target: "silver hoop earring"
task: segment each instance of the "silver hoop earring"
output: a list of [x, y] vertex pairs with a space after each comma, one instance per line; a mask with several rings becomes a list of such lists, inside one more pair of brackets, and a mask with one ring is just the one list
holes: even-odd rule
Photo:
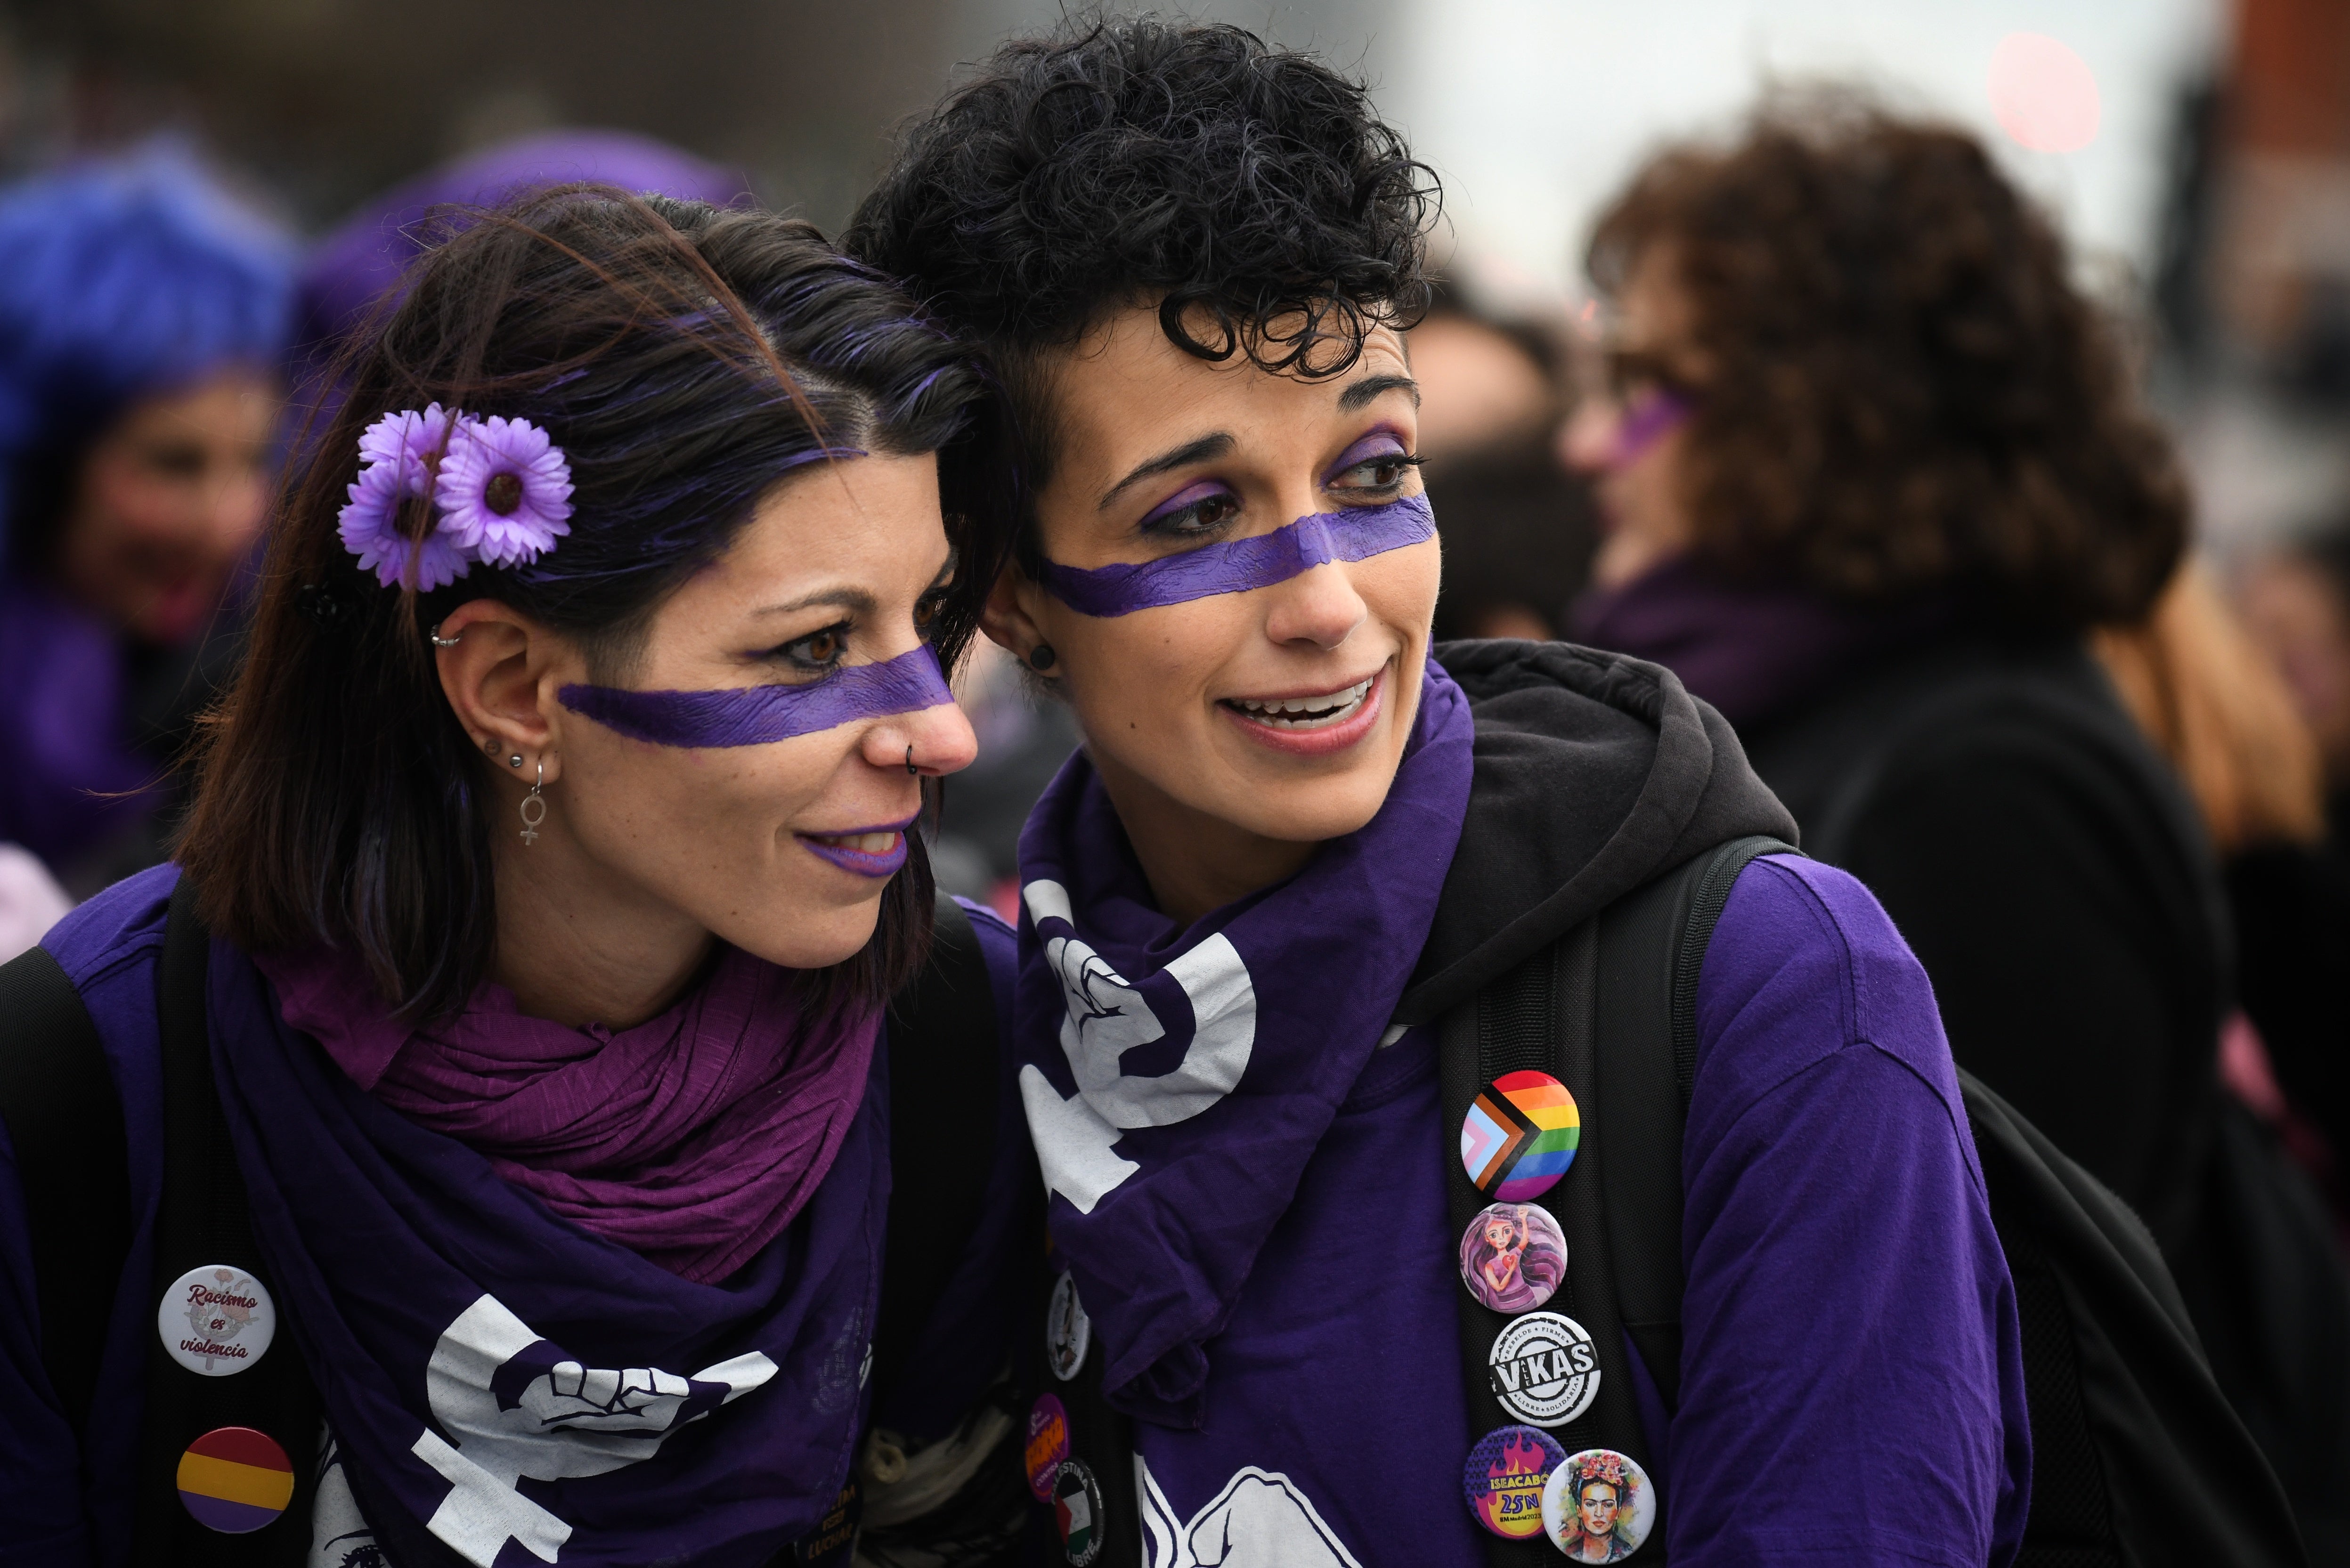
[[520, 804], [519, 810], [524, 826], [519, 836], [526, 846], [534, 845], [539, 836], [538, 829], [546, 814], [547, 806], [542, 794], [544, 782], [544, 762], [542, 757], [537, 765], [537, 777], [529, 793]]
[[459, 646], [462, 640], [462, 631], [457, 637], [444, 638], [439, 635], [437, 629], [427, 633], [429, 639], [432, 646], [444, 649]]

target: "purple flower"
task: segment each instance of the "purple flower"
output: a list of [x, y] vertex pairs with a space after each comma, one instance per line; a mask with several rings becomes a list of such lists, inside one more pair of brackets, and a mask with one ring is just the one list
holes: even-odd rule
[[459, 545], [491, 565], [508, 566], [535, 561], [569, 531], [571, 482], [566, 457], [543, 431], [525, 420], [493, 417], [482, 421], [461, 417], [437, 476], [433, 494], [442, 512], [442, 524]]
[[462, 421], [463, 415], [446, 411], [436, 401], [421, 412], [411, 410], [387, 413], [367, 428], [359, 441], [361, 463], [372, 467], [388, 467], [397, 473], [410, 494], [426, 495], [452, 418]]
[[408, 496], [423, 493], [405, 485], [402, 462], [371, 462], [348, 488], [348, 500], [339, 514], [338, 531], [345, 546], [358, 556], [361, 570], [374, 570], [381, 586], [393, 587], [413, 575], [418, 592], [428, 592], [467, 575], [473, 558], [452, 536], [444, 519], [419, 544], [398, 532], [400, 506]]

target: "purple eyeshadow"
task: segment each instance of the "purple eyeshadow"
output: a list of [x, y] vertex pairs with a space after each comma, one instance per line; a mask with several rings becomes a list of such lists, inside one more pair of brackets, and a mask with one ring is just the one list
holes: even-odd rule
[[762, 744], [831, 729], [849, 722], [925, 710], [954, 701], [932, 649], [925, 645], [879, 663], [844, 667], [812, 683], [708, 691], [639, 691], [577, 684], [563, 686], [557, 695], [566, 707], [632, 739], [667, 746], [712, 749]]
[[1326, 473], [1325, 483], [1330, 483], [1349, 470], [1382, 456], [1404, 457], [1409, 455], [1408, 449], [1396, 431], [1380, 430], [1369, 433], [1354, 443]]
[[1317, 566], [1337, 561], [1357, 561], [1436, 537], [1432, 509], [1424, 495], [1413, 495], [1378, 505], [1313, 514], [1265, 535], [1218, 542], [1151, 562], [1086, 569], [1045, 563], [1042, 585], [1071, 608], [1090, 617], [1108, 618], [1222, 594], [1244, 592], [1281, 583]]
[[1220, 481], [1200, 481], [1186, 487], [1154, 508], [1142, 518], [1139, 525], [1145, 528], [1156, 522], [1215, 495], [1232, 493], [1230, 487]]

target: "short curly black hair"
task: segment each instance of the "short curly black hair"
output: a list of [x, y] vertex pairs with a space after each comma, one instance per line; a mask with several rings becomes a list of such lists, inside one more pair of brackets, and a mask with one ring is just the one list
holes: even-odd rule
[[1365, 335], [1381, 322], [1408, 327], [1425, 306], [1424, 238], [1440, 208], [1436, 180], [1372, 109], [1366, 87], [1305, 54], [1275, 49], [1240, 27], [1135, 18], [1068, 24], [1053, 36], [1007, 43], [905, 137], [898, 155], [843, 234], [843, 248], [903, 282], [936, 315], [984, 345], [1004, 377], [1023, 435], [1022, 480], [1030, 495], [1047, 479], [1051, 444], [1039, 356], [1074, 344], [1115, 309], [1155, 304], [1167, 337], [1189, 352], [1216, 361], [1242, 353], [1264, 369], [1318, 377], [1342, 374], [1357, 361]]

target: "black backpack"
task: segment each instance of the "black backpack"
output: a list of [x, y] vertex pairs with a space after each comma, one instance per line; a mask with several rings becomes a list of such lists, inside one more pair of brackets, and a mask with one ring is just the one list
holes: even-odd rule
[[[1990, 1091], [1961, 1071], [1960, 1079], [2000, 1236], [2016, 1283], [2033, 1450], [2032, 1509], [2017, 1568], [2134, 1568], [2161, 1564], [2283, 1568], [2304, 1562], [2289, 1504], [2262, 1454], [2219, 1391], [2169, 1272], [2138, 1218]], [[1440, 1023], [1440, 1075], [1449, 1127], [1487, 1083], [1511, 1071], [1539, 1068], [1564, 1082], [1582, 1108], [1582, 1141], [1573, 1174], [1542, 1200], [1563, 1229], [1574, 1263], [1550, 1305], [1590, 1332], [1602, 1376], [1592, 1408], [1553, 1434], [1569, 1452], [1604, 1446], [1648, 1463], [1622, 1342], [1630, 1337], [1669, 1409], [1678, 1404], [1680, 1340], [1681, 1133], [1696, 1064], [1698, 980], [1710, 937], [1738, 875], [1759, 854], [1793, 852], [1770, 838], [1743, 838], [1716, 847], [1620, 899]], [[1072, 1383], [1045, 1383], [1066, 1406], [1071, 1447], [1099, 1483], [1104, 1514], [1097, 1568], [1140, 1568], [1143, 1559], [1129, 1419], [1107, 1404], [1100, 1383], [1104, 1355], [1088, 1353]], [[1472, 1432], [1514, 1423], [1488, 1385], [1488, 1352], [1507, 1317], [1463, 1299], [1461, 1351]], [[1483, 1543], [1493, 1568], [1556, 1563], [1557, 1551], [1541, 1538]], [[1456, 1161], [1446, 1161], [1453, 1223], [1464, 1229], [1485, 1201]], [[1662, 1568], [1670, 1479], [1640, 1560]]]
[[[122, 1108], [94, 1025], [73, 984], [48, 952], [36, 947], [0, 967], [0, 1104], [26, 1208], [41, 1332], [41, 1361], [77, 1434], [86, 1432], [109, 1319], [133, 1234]], [[226, 1568], [305, 1568], [308, 1562], [323, 1408], [305, 1364], [290, 1344], [236, 1376], [203, 1377], [176, 1364], [147, 1333], [146, 1407], [138, 1450], [132, 1563]], [[158, 972], [165, 1169], [154, 1241], [154, 1289], [205, 1264], [228, 1264], [266, 1279], [251, 1231], [244, 1191], [214, 1085], [205, 1022], [208, 940], [185, 880], [172, 894]], [[988, 976], [967, 916], [942, 896], [929, 968], [893, 1007], [889, 1038], [893, 1162], [944, 1160], [957, 1171], [986, 1170], [993, 1157], [994, 1118], [968, 1113], [998, 1094], [996, 1033]], [[901, 1183], [891, 1200], [873, 1350], [873, 1408], [879, 1408], [980, 1217], [983, 1182]], [[226, 1535], [201, 1527], [179, 1503], [175, 1476], [182, 1453], [196, 1436], [232, 1425], [275, 1435], [294, 1464], [296, 1493], [282, 1516], [250, 1534]], [[847, 1564], [858, 1511], [855, 1474], [831, 1518], [774, 1563]], [[398, 1568], [461, 1562], [437, 1541], [425, 1537], [386, 1542]], [[933, 1512], [950, 1531], [1014, 1487], [979, 1485]]]
[[[2350, 1273], [2320, 1190], [2283, 1149], [2278, 1134], [2216, 1079], [2210, 1053], [2173, 1100], [2182, 1113], [2168, 1127], [2170, 1188], [2141, 1193], [2142, 1210], [2168, 1260], [2215, 1380], [2282, 1484], [2313, 1562], [2350, 1564]], [[1987, 722], [2032, 726], [2099, 758], [2116, 778], [2134, 778], [2151, 811], [2135, 832], [2157, 833], [2193, 877], [2204, 922], [2224, 946], [2230, 927], [2221, 881], [2207, 869], [2210, 855], [2193, 801], [2116, 699], [2101, 666], [2078, 645], [1996, 648], [1962, 643], [1938, 653], [1892, 662], [1800, 717], [1752, 739], [1749, 757], [1802, 823], [1807, 852], [1830, 864], [1848, 865], [1855, 836], [1892, 769], [1914, 742]]]

